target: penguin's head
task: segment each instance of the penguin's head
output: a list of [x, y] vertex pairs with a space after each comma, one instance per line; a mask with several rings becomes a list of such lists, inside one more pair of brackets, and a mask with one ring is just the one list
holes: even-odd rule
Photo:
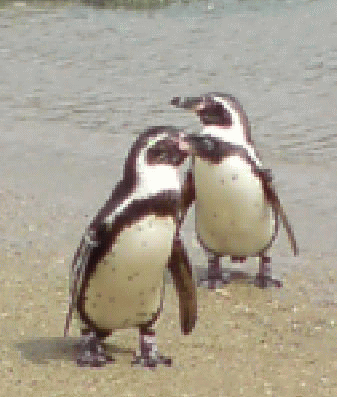
[[150, 128], [141, 134], [139, 136], [134, 143], [125, 164], [124, 171], [124, 177], [137, 180], [137, 185], [150, 193], [154, 193], [158, 191], [170, 189], [180, 189], [179, 168], [190, 154], [190, 144], [186, 134], [182, 131], [176, 128], [169, 126], [159, 126]]
[[237, 134], [241, 134], [246, 142], [251, 142], [250, 127], [246, 113], [237, 99], [232, 95], [214, 92], [216, 93], [209, 93], [196, 97], [190, 97], [182, 98], [176, 97], [172, 99], [171, 104], [177, 107], [194, 111], [199, 116], [201, 124], [205, 127], [213, 127], [224, 130], [235, 130]]
[[165, 130], [158, 131], [158, 134], [154, 137], [150, 138], [144, 150], [143, 155], [144, 160], [147, 166], [161, 166], [178, 167], [182, 165], [182, 164], [189, 154], [190, 149], [186, 134], [179, 130], [170, 128]]

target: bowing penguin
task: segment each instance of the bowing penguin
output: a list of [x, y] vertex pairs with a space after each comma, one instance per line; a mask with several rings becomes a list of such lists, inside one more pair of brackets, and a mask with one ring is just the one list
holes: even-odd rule
[[179, 176], [179, 168], [189, 154], [184, 133], [170, 126], [151, 127], [139, 136], [132, 146], [125, 163], [123, 177], [117, 184], [110, 197], [86, 229], [72, 262], [71, 273], [69, 309], [63, 334], [67, 336], [73, 312], [79, 317], [81, 324], [81, 336], [77, 361], [80, 366], [100, 367], [114, 360], [106, 354], [102, 341], [115, 330], [135, 327], [139, 329], [139, 354], [134, 357], [133, 363], [152, 368], [160, 364], [171, 365], [171, 359], [161, 355], [157, 348], [154, 325], [162, 310], [164, 294], [164, 269], [168, 268], [173, 279], [179, 299], [181, 329], [184, 334], [189, 334], [194, 328], [197, 316], [196, 295], [189, 258], [179, 237], [178, 223], [181, 201], [181, 184]]
[[222, 268], [220, 261], [222, 256], [230, 256], [233, 262], [243, 262], [249, 257], [259, 257], [259, 269], [255, 281], [257, 285], [263, 288], [270, 283], [280, 287], [282, 283], [271, 278], [271, 259], [267, 252], [278, 234], [280, 220], [285, 229], [294, 255], [298, 255], [298, 249], [294, 233], [273, 184], [271, 171], [264, 168], [255, 148], [247, 115], [237, 99], [231, 95], [219, 93], [210, 93], [198, 97], [182, 99], [174, 97], [171, 102], [175, 107], [193, 110], [199, 117], [202, 127], [200, 134], [191, 134], [190, 139], [194, 154], [191, 168], [187, 173], [184, 187], [181, 223], [190, 205], [195, 201], [195, 225], [198, 238], [208, 255], [208, 269], [206, 274], [201, 277], [200, 283], [206, 282], [210, 290], [229, 281], [230, 277]]

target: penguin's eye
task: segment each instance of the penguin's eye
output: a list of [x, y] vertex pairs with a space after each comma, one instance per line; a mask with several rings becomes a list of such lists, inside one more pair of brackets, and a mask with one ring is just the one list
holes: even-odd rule
[[159, 161], [163, 161], [167, 159], [168, 157], [168, 153], [165, 151], [161, 151], [160, 153], [160, 150], [157, 156], [157, 157]]
[[163, 150], [162, 148], [157, 147], [149, 149], [147, 157], [150, 164], [157, 163], [161, 163], [166, 162], [168, 158], [168, 154], [167, 150]]

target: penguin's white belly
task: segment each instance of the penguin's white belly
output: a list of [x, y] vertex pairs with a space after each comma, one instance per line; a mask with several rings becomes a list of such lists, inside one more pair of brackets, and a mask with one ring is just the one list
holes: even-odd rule
[[275, 226], [275, 217], [270, 204], [266, 202], [261, 181], [253, 173], [250, 165], [243, 159], [238, 156], [232, 156], [224, 159], [222, 163], [214, 165], [199, 158], [195, 159], [194, 169], [196, 192], [196, 230], [199, 236], [207, 247], [222, 255], [245, 256], [253, 256], [263, 249], [270, 241], [273, 235]]
[[97, 266], [96, 271], [90, 279], [85, 295], [85, 311], [92, 321], [99, 327], [111, 330], [121, 328], [132, 327], [150, 320], [159, 308], [163, 291], [163, 276], [165, 267], [171, 254], [175, 225], [173, 217], [157, 217], [152, 215], [144, 218], [131, 225], [123, 230], [109, 252]]

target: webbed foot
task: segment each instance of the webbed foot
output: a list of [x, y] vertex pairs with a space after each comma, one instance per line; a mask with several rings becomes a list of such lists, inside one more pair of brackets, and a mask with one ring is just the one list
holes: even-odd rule
[[141, 328], [139, 333], [140, 343], [140, 353], [135, 355], [131, 365], [139, 365], [145, 368], [153, 369], [159, 365], [172, 366], [172, 359], [168, 357], [161, 355], [158, 351], [155, 334], [155, 330], [143, 329]]
[[81, 340], [79, 345], [79, 349], [76, 361], [78, 366], [85, 367], [102, 367], [106, 365], [115, 361], [111, 356], [107, 355], [101, 341], [97, 336], [95, 332], [93, 330], [87, 334], [82, 335]]
[[281, 288], [284, 286], [283, 285], [282, 281], [275, 279], [274, 279], [270, 276], [262, 275], [259, 273], [257, 273], [253, 284], [260, 288], [265, 288], [272, 287]]
[[210, 268], [206, 269], [202, 269], [198, 272], [197, 281], [197, 285], [200, 286], [210, 289], [216, 289], [223, 288], [223, 286], [229, 283], [231, 278], [230, 274], [227, 270], [219, 269], [219, 271], [214, 271], [214, 269]]
[[201, 270], [197, 277], [197, 286], [204, 286], [209, 289], [217, 289], [222, 287], [230, 282], [230, 273], [227, 271], [221, 268], [221, 257], [213, 253], [209, 255], [208, 268]]
[[271, 275], [271, 268], [270, 264], [271, 262], [271, 258], [267, 256], [261, 255], [260, 258], [259, 271], [256, 275], [254, 282], [254, 283], [257, 287], [262, 288], [274, 287], [281, 288], [283, 285], [281, 281], [279, 280], [273, 279]]
[[172, 360], [170, 357], [166, 357], [161, 355], [157, 355], [155, 358], [151, 357], [144, 357], [140, 355], [135, 355], [133, 361], [132, 360], [132, 365], [138, 365], [143, 367], [152, 369], [157, 367], [159, 365], [172, 366]]

